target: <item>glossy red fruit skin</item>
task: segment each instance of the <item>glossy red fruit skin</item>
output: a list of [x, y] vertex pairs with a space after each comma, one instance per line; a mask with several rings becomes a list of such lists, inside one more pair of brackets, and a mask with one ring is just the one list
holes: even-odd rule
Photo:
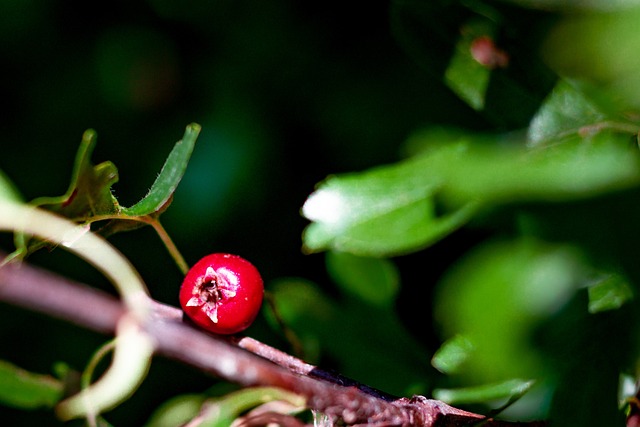
[[264, 288], [263, 281], [257, 269], [250, 262], [239, 256], [225, 253], [214, 253], [204, 257], [195, 264], [188, 272], [184, 279], [180, 289], [179, 298], [182, 309], [194, 323], [211, 332], [218, 334], [233, 334], [244, 330], [252, 324], [260, 310], [263, 298]]

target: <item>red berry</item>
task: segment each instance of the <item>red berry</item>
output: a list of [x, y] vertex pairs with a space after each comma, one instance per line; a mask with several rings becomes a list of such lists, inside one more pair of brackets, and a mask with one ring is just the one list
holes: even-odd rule
[[264, 288], [262, 279], [257, 269], [249, 262], [243, 258], [236, 255], [221, 253], [215, 253], [206, 256], [199, 261], [188, 271], [180, 290], [179, 299], [183, 310], [194, 323], [212, 332], [219, 334], [231, 334], [239, 332], [249, 327], [256, 317], [261, 307]]

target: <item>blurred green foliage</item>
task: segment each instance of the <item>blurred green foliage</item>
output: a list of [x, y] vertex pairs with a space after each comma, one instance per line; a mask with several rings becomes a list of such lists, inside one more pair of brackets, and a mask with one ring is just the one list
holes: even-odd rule
[[[1, 82], [6, 111], [0, 119], [0, 196], [28, 199], [65, 192], [78, 142], [89, 127], [101, 135], [92, 159], [116, 163], [121, 180], [113, 187], [123, 205], [131, 206], [146, 193], [186, 124], [197, 121], [203, 128], [171, 207], [162, 215], [165, 226], [188, 261], [217, 250], [240, 253], [261, 268], [279, 316], [267, 309], [247, 333], [374, 387], [397, 395], [430, 394], [484, 413], [510, 404], [503, 416], [520, 419], [550, 418], [555, 425], [610, 426], [624, 418], [625, 400], [634, 390], [618, 394], [621, 376], [636, 376], [639, 319], [637, 313], [640, 179], [637, 50], [640, 39], [633, 26], [640, 9], [638, 2], [535, 0], [490, 1], [401, 0], [359, 3], [248, 2], [191, 0], [179, 3], [163, 0], [90, 4], [77, 1], [10, 0], [0, 3], [0, 56], [5, 74]], [[58, 360], [80, 371], [104, 338], [3, 304], [0, 334], [0, 357], [32, 372], [49, 372]], [[196, 411], [213, 379], [163, 360], [154, 361], [147, 380], [130, 401], [105, 416], [115, 425], [160, 425], [173, 417], [183, 420]], [[144, 229], [111, 238], [139, 269], [154, 298], [176, 305], [180, 274], [153, 233]], [[71, 256], [56, 252], [34, 254], [32, 261], [107, 290], [105, 280]], [[19, 411], [0, 406], [0, 420], [17, 425], [56, 424], [50, 411]], [[483, 65], [473, 53], [474, 41], [486, 35], [485, 55], [508, 55], [499, 67]], [[290, 342], [277, 320], [284, 321], [298, 342]], [[13, 247], [10, 237], [2, 241], [5, 251]]]

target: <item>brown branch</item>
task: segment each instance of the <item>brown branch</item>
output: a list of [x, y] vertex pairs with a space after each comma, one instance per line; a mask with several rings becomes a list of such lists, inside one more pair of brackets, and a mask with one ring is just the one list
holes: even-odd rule
[[[208, 373], [243, 386], [275, 386], [305, 396], [308, 406], [350, 425], [368, 425], [382, 427], [400, 426], [409, 427], [446, 427], [471, 426], [484, 420], [483, 416], [456, 409], [444, 403], [419, 396], [397, 399], [341, 376], [332, 374], [248, 337], [225, 338], [207, 333], [183, 321], [180, 309], [152, 301], [153, 312], [144, 329], [155, 339], [157, 354], [188, 364]], [[8, 303], [63, 319], [100, 333], [113, 334], [118, 320], [124, 313], [124, 308], [117, 299], [86, 285], [76, 283], [50, 272], [38, 269], [26, 263], [10, 264], [0, 268], [0, 300]], [[486, 420], [481, 425], [488, 427], [539, 427], [544, 423], [515, 423], [502, 421]]]

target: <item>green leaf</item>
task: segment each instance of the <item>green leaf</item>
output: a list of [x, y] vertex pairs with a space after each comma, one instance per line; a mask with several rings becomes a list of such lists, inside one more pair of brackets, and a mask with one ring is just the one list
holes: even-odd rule
[[[395, 395], [405, 395], [409, 393], [425, 393], [431, 371], [428, 365], [428, 353], [407, 331], [394, 311], [362, 303], [353, 298], [338, 301], [328, 298], [315, 284], [298, 279], [287, 279], [273, 283], [270, 287], [279, 316], [296, 333], [306, 350], [315, 354], [305, 354], [304, 358], [312, 363], [320, 357], [328, 357], [339, 366], [338, 371], [348, 377], [356, 379], [362, 383]], [[376, 357], [362, 357], [368, 354]], [[425, 316], [425, 322], [429, 321]]]
[[[640, 79], [637, 72], [640, 62], [639, 58], [631, 53], [640, 49], [640, 37], [637, 31], [637, 23], [640, 18], [640, 6], [636, 3], [635, 7], [620, 8], [616, 10], [612, 9], [605, 12], [565, 14], [549, 31], [542, 51], [546, 63], [559, 75], [574, 77], [597, 83], [601, 89], [611, 94], [617, 104], [633, 113], [640, 107], [639, 99], [640, 91]], [[610, 3], [603, 1], [601, 5]]]
[[[634, 369], [635, 352], [629, 350], [637, 348], [637, 310], [630, 305], [608, 312], [593, 314], [587, 311], [588, 300], [586, 290], [580, 289], [563, 309], [546, 322], [539, 325], [536, 335], [537, 348], [544, 353], [545, 368], [551, 372], [547, 377], [553, 382], [553, 398], [547, 415], [554, 425], [562, 426], [575, 425], [591, 427], [610, 425], [625, 425], [625, 414], [620, 409], [619, 402], [616, 398], [619, 391], [621, 372]], [[592, 409], [585, 412], [585, 404]]]
[[158, 176], [146, 196], [130, 208], [120, 206], [118, 215], [114, 217], [99, 229], [100, 234], [106, 237], [121, 232], [134, 230], [148, 224], [148, 221], [131, 221], [145, 217], [152, 217], [156, 219], [168, 208], [173, 199], [173, 195], [184, 175], [198, 136], [201, 129], [200, 125], [193, 123], [186, 128], [183, 138], [177, 142], [167, 158]]
[[525, 201], [558, 201], [579, 199], [635, 186], [640, 182], [640, 162], [637, 146], [630, 143], [630, 135], [605, 131], [583, 138], [577, 135], [565, 141], [546, 148], [528, 149], [520, 145], [495, 143], [469, 143], [464, 154], [455, 159], [455, 163], [441, 165], [448, 184], [444, 197], [458, 204], [467, 203], [471, 200], [479, 200], [492, 205]]
[[91, 162], [91, 155], [94, 149], [96, 141], [96, 133], [92, 130], [87, 130], [84, 134], [75, 159], [71, 182], [65, 194], [57, 197], [43, 197], [33, 200], [31, 204], [57, 213], [77, 222], [85, 222], [95, 215], [115, 214], [118, 210], [118, 204], [111, 192], [111, 186], [118, 181], [118, 172], [114, 164], [110, 162], [104, 162], [94, 166]]
[[588, 288], [589, 304], [588, 308], [590, 313], [597, 313], [605, 311], [618, 309], [624, 304], [633, 299], [633, 291], [629, 283], [620, 276], [616, 274], [610, 274], [598, 280]]
[[129, 216], [142, 216], [151, 214], [162, 210], [165, 205], [169, 202], [182, 178], [185, 172], [197, 139], [201, 129], [200, 125], [193, 123], [187, 127], [182, 139], [177, 142], [165, 162], [160, 173], [146, 196], [136, 204], [128, 208], [122, 208], [122, 212]]
[[23, 198], [13, 183], [6, 175], [1, 169], [0, 172], [0, 200], [5, 200], [17, 202], [22, 202]]
[[364, 172], [331, 177], [324, 181], [307, 200], [302, 209], [302, 214], [313, 222], [304, 232], [304, 246], [307, 251], [317, 251], [333, 249], [365, 256], [383, 256], [408, 252], [427, 246], [464, 224], [477, 207], [472, 203], [442, 215], [438, 214], [434, 197], [445, 183], [444, 176], [438, 173], [436, 166], [456, 158], [461, 147], [455, 144], [436, 151], [430, 156], [419, 157], [393, 165], [375, 168]]
[[474, 345], [469, 337], [462, 335], [456, 335], [445, 341], [442, 345], [436, 352], [433, 357], [431, 362], [433, 366], [441, 372], [450, 375], [460, 372], [461, 368], [464, 364], [472, 355], [474, 349]]
[[585, 1], [549, 0], [504, 0], [522, 7], [527, 7], [542, 10], [550, 10], [576, 12], [580, 11], [585, 12], [601, 11], [608, 12], [619, 10], [625, 10], [631, 8], [640, 6], [640, 1], [636, 0], [589, 0]]
[[[183, 139], [177, 142], [167, 158], [161, 171], [147, 195], [130, 208], [121, 206], [112, 192], [112, 185], [118, 181], [118, 171], [114, 164], [108, 161], [96, 165], [92, 164], [91, 157], [96, 141], [96, 133], [92, 130], [86, 130], [75, 159], [71, 182], [65, 194], [57, 197], [43, 197], [32, 200], [31, 204], [56, 213], [80, 224], [91, 224], [98, 221], [107, 221], [98, 231], [104, 236], [135, 229], [158, 221], [158, 217], [169, 207], [174, 193], [184, 174], [201, 127], [193, 122], [186, 128]], [[15, 240], [17, 249], [12, 256], [25, 256], [48, 243], [17, 234]], [[169, 239], [166, 235], [161, 236], [166, 243]], [[0, 191], [4, 187], [0, 179]], [[180, 257], [178, 253], [173, 257]]]
[[105, 217], [122, 215], [124, 219], [128, 217], [134, 218], [162, 212], [168, 205], [185, 171], [201, 127], [195, 123], [187, 126], [183, 139], [177, 142], [168, 157], [160, 173], [146, 196], [130, 208], [122, 207], [112, 193], [111, 186], [118, 181], [118, 173], [116, 167], [110, 162], [104, 162], [94, 166], [91, 162], [91, 155], [95, 146], [96, 138], [95, 132], [91, 130], [85, 132], [75, 160], [71, 183], [66, 193], [58, 197], [46, 197], [35, 199], [32, 204], [57, 213], [81, 223], [86, 223], [95, 220], [101, 220]]
[[481, 39], [486, 42], [485, 53], [492, 54], [486, 50], [491, 47], [486, 43], [493, 43], [488, 41], [493, 39], [497, 31], [496, 24], [488, 19], [475, 18], [465, 25], [462, 30], [452, 58], [446, 71], [444, 77], [446, 83], [459, 97], [476, 110], [483, 110], [485, 105], [485, 99], [493, 67], [482, 64], [475, 59], [472, 54], [474, 43]]
[[281, 389], [270, 387], [256, 387], [252, 388], [247, 388], [234, 392], [228, 394], [222, 397], [206, 401], [200, 416], [201, 423], [197, 425], [204, 427], [229, 427], [235, 419], [248, 410], [268, 402], [277, 401], [284, 402], [287, 408], [294, 412], [303, 409], [306, 403], [303, 397]]
[[440, 143], [432, 138], [443, 133], [425, 133], [412, 138], [414, 147], [420, 145], [430, 147], [421, 155], [395, 164], [378, 167], [362, 172], [329, 177], [309, 196], [302, 209], [302, 214], [312, 222], [303, 233], [304, 249], [311, 252], [332, 249], [365, 256], [392, 256], [424, 248], [462, 226], [481, 209], [515, 202], [573, 200], [631, 187], [640, 184], [640, 163], [637, 147], [631, 144], [629, 134], [603, 131], [584, 137], [574, 135], [561, 143], [535, 149], [526, 148], [521, 140], [510, 140], [483, 135], [457, 135], [457, 140], [443, 138], [447, 143]]
[[446, 275], [439, 284], [435, 305], [436, 318], [442, 326], [445, 337], [463, 335], [473, 344], [473, 352], [467, 352], [465, 363], [455, 366], [456, 373], [463, 374], [472, 382], [489, 383], [516, 377], [535, 378], [544, 371], [544, 364], [539, 353], [531, 339], [537, 325], [559, 310], [573, 295], [580, 283], [580, 279], [586, 272], [579, 253], [571, 247], [550, 245], [530, 239], [512, 241], [501, 241], [483, 245], [471, 253]]
[[[499, 32], [513, 34], [518, 32], [513, 13], [507, 18], [502, 16], [502, 10], [488, 2], [472, 1], [461, 2], [442, 0], [421, 1], [417, 0], [393, 0], [391, 4], [391, 30], [400, 47], [434, 79], [441, 79], [466, 102], [502, 128], [517, 129], [526, 125], [553, 83], [549, 81], [549, 74], [536, 55], [519, 55], [532, 49], [526, 43], [519, 43], [516, 37], [509, 37], [509, 51], [501, 50], [500, 41], [489, 45], [485, 52], [495, 57], [502, 56], [501, 63], [509, 62], [507, 67], [491, 70], [482, 67], [471, 55], [471, 44], [475, 36], [492, 36]], [[509, 22], [508, 31], [501, 28], [502, 22]]]
[[205, 400], [204, 395], [182, 395], [173, 398], [162, 404], [155, 410], [150, 418], [145, 425], [145, 427], [172, 427], [184, 425], [197, 416]]
[[331, 276], [347, 294], [353, 295], [365, 302], [380, 307], [392, 308], [394, 304], [396, 295], [399, 288], [399, 274], [393, 263], [386, 259], [362, 257], [347, 253], [334, 251], [329, 251], [326, 258], [327, 270]]
[[34, 409], [42, 407], [53, 407], [63, 396], [63, 383], [50, 376], [32, 373], [22, 369], [6, 361], [0, 361], [0, 403], [22, 409]]
[[433, 393], [434, 398], [453, 405], [460, 404], [466, 404], [485, 403], [499, 399], [505, 399], [514, 400], [525, 394], [534, 385], [534, 381], [517, 379], [512, 379], [501, 382], [476, 386], [452, 389], [435, 389]]
[[586, 134], [596, 132], [603, 128], [616, 128], [633, 133], [638, 131], [640, 127], [629, 120], [614, 102], [595, 88], [583, 82], [572, 80], [560, 80], [533, 118], [528, 129], [528, 140], [531, 145], [537, 145], [578, 134]]

